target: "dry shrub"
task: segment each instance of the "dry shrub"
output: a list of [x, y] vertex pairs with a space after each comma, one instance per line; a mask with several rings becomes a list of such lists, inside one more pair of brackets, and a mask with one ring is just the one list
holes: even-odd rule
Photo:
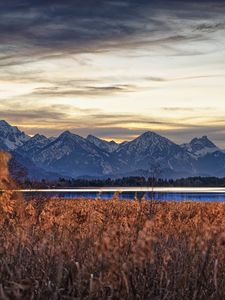
[[0, 220], [0, 224], [2, 224], [2, 222], [14, 222], [16, 218], [22, 217], [23, 215], [25, 204], [23, 200], [22, 194], [16, 192], [15, 190], [18, 188], [16, 183], [11, 177], [9, 171], [8, 165], [10, 160], [11, 160], [11, 156], [10, 154], [6, 152], [0, 151], [0, 194], [1, 192], [0, 211], [1, 215], [3, 216], [7, 215], [7, 217]]
[[[114, 200], [110, 201], [81, 199], [68, 200], [48, 199], [47, 201], [35, 200], [23, 203], [23, 214], [18, 217], [17, 206], [1, 211], [0, 218], [1, 227], [0, 238], [0, 299], [179, 299], [224, 299], [225, 291], [225, 210], [224, 204], [208, 203], [163, 203], [143, 201], [140, 206], [139, 201], [122, 201]], [[3, 194], [0, 199], [1, 203], [7, 200], [8, 194]]]
[[9, 188], [10, 184], [10, 177], [9, 173], [8, 166], [9, 161], [11, 158], [10, 154], [6, 152], [0, 152], [0, 189], [5, 189]]

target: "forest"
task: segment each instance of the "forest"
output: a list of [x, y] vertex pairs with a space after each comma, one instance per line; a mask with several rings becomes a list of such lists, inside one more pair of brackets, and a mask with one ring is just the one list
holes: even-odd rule
[[79, 179], [70, 179], [60, 178], [54, 181], [42, 180], [39, 181], [27, 179], [19, 183], [21, 187], [26, 188], [65, 188], [88, 187], [140, 187], [144, 186], [155, 187], [225, 187], [225, 178], [209, 177], [192, 177], [177, 179], [164, 179], [151, 177], [147, 178], [143, 177], [124, 177], [113, 179], [109, 178], [105, 179], [87, 179], [83, 178]]

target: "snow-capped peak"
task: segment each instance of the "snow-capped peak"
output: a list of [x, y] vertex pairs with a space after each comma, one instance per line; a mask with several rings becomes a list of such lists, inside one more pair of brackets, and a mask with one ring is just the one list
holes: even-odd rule
[[119, 143], [118, 145], [115, 141], [111, 141], [109, 142], [104, 140], [96, 137], [92, 135], [88, 135], [87, 138], [88, 141], [93, 144], [99, 148], [108, 152], [111, 153], [117, 149], [118, 149], [119, 145]]
[[34, 135], [31, 139], [34, 141], [43, 140], [47, 139], [47, 137], [44, 137], [46, 136], [39, 134]]
[[23, 132], [18, 129], [17, 127], [13, 126], [12, 126], [5, 121], [4, 120], [0, 120], [0, 145], [6, 150], [14, 150], [30, 139], [30, 137]]
[[45, 135], [36, 134], [27, 141], [20, 147], [18, 149], [19, 152], [22, 153], [28, 153], [28, 151], [30, 155], [35, 153], [39, 151], [43, 148], [50, 143], [50, 142], [47, 137], [43, 136]]
[[167, 146], [165, 145], [170, 145], [170, 146], [175, 143], [173, 143], [168, 139], [154, 132], [150, 131], [146, 132], [137, 138], [133, 141], [132, 140], [132, 144], [134, 142], [143, 148], [148, 147], [154, 147], [156, 146], [160, 148]]
[[193, 154], [198, 157], [201, 157], [207, 155], [205, 154], [213, 153], [220, 150], [213, 142], [209, 140], [207, 136], [204, 136], [200, 138], [196, 138], [192, 139], [190, 143], [182, 144], [181, 147], [192, 154]]
[[12, 127], [4, 120], [0, 120], [0, 127]]

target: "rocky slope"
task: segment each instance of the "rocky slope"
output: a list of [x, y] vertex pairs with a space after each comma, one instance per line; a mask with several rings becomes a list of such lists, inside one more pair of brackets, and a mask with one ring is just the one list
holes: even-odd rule
[[20, 165], [25, 168], [28, 177], [37, 178], [56, 178], [60, 176], [73, 177], [82, 176], [107, 177], [114, 176], [142, 175], [146, 174], [146, 170], [151, 171], [155, 165], [159, 165], [161, 177], [181, 177], [201, 175], [206, 176], [225, 176], [225, 153], [205, 136], [199, 138], [195, 138], [189, 143], [179, 145], [164, 137], [150, 131], [145, 133], [131, 141], [118, 144], [113, 141], [109, 142], [90, 135], [86, 139], [80, 136], [65, 130], [59, 137], [49, 138], [39, 134], [32, 137], [28, 136], [17, 128], [4, 121], [0, 121], [0, 150], [11, 152], [14, 158], [14, 165]]

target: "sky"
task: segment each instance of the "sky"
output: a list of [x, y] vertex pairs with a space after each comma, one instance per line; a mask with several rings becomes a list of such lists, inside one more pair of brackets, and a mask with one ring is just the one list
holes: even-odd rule
[[47, 136], [55, 136], [65, 130], [84, 136], [92, 134], [105, 139], [119, 141], [130, 140], [149, 130], [154, 131], [169, 138], [178, 143], [183, 143], [197, 136], [207, 135], [220, 146], [225, 147], [225, 1], [199, 1], [170, 0], [164, 1], [136, 0], [44, 0], [8, 0], [0, 2], [0, 117], [31, 135], [41, 133]]

